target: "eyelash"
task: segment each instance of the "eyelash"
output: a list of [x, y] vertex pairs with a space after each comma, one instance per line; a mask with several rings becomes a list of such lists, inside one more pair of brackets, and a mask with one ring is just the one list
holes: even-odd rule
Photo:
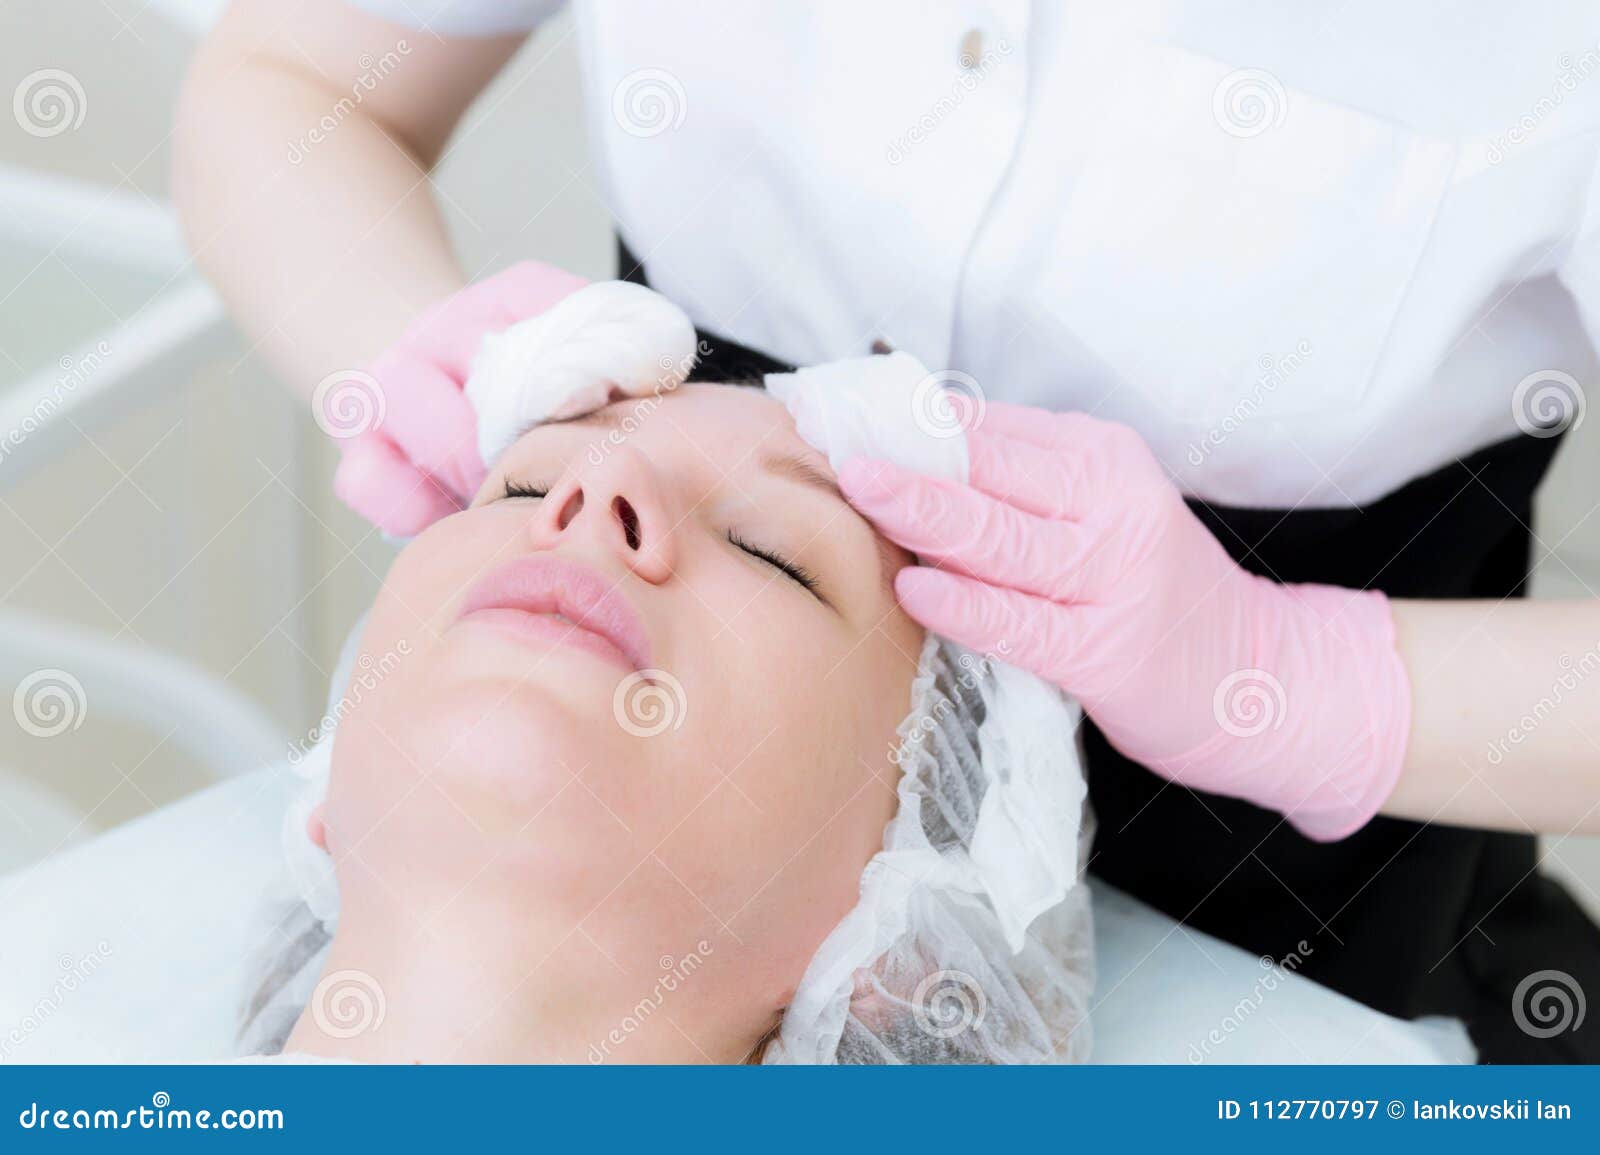
[[771, 551], [752, 544], [740, 537], [736, 531], [730, 530], [727, 534], [728, 541], [737, 548], [761, 560], [783, 572], [817, 598], [823, 600], [818, 582], [815, 576], [801, 565], [794, 563]]
[[[735, 531], [729, 530], [726, 538], [733, 546], [781, 571], [814, 596], [823, 601], [816, 576], [804, 567], [787, 559], [772, 551], [746, 541]], [[542, 499], [548, 495], [549, 489], [508, 479], [504, 483], [504, 495], [506, 499], [519, 498]]]

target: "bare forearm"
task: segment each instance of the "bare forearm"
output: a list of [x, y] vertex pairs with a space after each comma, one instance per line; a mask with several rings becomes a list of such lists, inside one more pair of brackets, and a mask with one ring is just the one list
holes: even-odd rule
[[1402, 776], [1382, 812], [1393, 816], [1471, 826], [1552, 833], [1600, 833], [1600, 601], [1516, 601], [1397, 601], [1392, 604], [1399, 648], [1410, 678], [1414, 703], [1409, 745]]
[[270, 66], [244, 63], [224, 78], [216, 66], [201, 62], [191, 80], [180, 125], [177, 195], [192, 248], [201, 267], [222, 293], [246, 334], [297, 389], [308, 393], [326, 373], [360, 364], [391, 342], [420, 307], [460, 286], [463, 280], [421, 167], [358, 111], [347, 116], [321, 143], [302, 148], [295, 164], [289, 151], [333, 106], [330, 95]]
[[303, 393], [329, 372], [358, 366], [391, 343], [419, 310], [465, 283], [426, 176], [465, 108], [516, 49], [521, 37], [449, 40], [412, 32], [337, 4], [286, 21], [274, 0], [236, 0], [197, 54], [183, 97], [177, 128], [175, 193], [195, 259], [220, 290], [253, 344]]

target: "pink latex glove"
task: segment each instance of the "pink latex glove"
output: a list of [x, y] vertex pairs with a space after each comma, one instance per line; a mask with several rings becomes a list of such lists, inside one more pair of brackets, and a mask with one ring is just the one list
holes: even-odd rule
[[[378, 356], [364, 371], [381, 393], [381, 422], [340, 441], [342, 459], [333, 481], [337, 495], [356, 512], [390, 535], [413, 536], [435, 521], [460, 509], [481, 484], [486, 472], [477, 450], [475, 413], [462, 391], [482, 336], [543, 312], [588, 282], [553, 266], [527, 260], [468, 287], [425, 310], [391, 347]], [[340, 437], [340, 417], [330, 412], [318, 423]], [[338, 389], [326, 393], [328, 407], [337, 403]]]
[[1176, 782], [1283, 812], [1297, 829], [1318, 841], [1340, 839], [1365, 825], [1388, 796], [1401, 768], [1409, 729], [1410, 693], [1385, 595], [1317, 585], [1281, 585], [1241, 570], [1191, 511], [1141, 438], [1128, 428], [1081, 416], [990, 403], [978, 429], [969, 433], [969, 486], [913, 474], [881, 460], [855, 459], [840, 470], [840, 485], [854, 506], [925, 564], [900, 571], [895, 588], [903, 607], [927, 628], [983, 653], [998, 654], [1071, 692], [1121, 753]]

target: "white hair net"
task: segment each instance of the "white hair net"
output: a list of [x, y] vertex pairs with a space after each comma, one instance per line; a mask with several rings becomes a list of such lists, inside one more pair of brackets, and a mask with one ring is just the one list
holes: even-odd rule
[[[1080, 712], [1057, 688], [1003, 661], [931, 635], [926, 640], [893, 757], [901, 770], [898, 809], [861, 878], [859, 902], [821, 944], [797, 987], [764, 1061], [786, 1063], [1023, 1063], [1084, 1061], [1089, 1049], [1088, 1005], [1094, 982], [1091, 906], [1082, 875], [1090, 829], [1077, 735]], [[676, 306], [641, 286], [610, 281], [585, 287], [544, 314], [487, 339], [465, 389], [480, 419], [480, 446], [487, 464], [539, 420], [582, 413], [623, 396], [643, 396], [673, 388], [686, 377], [696, 355], [694, 329]], [[871, 455], [938, 476], [966, 480], [967, 451], [960, 423], [950, 421], [940, 381], [910, 355], [898, 353], [833, 363], [766, 378], [767, 389], [790, 409], [800, 435], [838, 466], [853, 455]], [[297, 882], [314, 915], [331, 930], [338, 906], [330, 862], [305, 836], [305, 816], [326, 791], [328, 736], [300, 764], [311, 782], [285, 822], [285, 844]], [[335, 693], [352, 668], [349, 644]]]

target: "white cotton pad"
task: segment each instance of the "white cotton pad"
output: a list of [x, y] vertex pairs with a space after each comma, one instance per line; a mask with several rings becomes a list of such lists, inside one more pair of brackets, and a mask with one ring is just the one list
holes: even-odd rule
[[766, 389], [789, 409], [801, 438], [827, 456], [835, 472], [851, 457], [866, 456], [888, 460], [916, 472], [964, 482], [968, 475], [968, 457], [964, 430], [944, 395], [943, 375], [932, 373], [915, 357], [903, 352], [833, 361], [791, 373], [766, 375]]
[[583, 414], [624, 396], [647, 396], [684, 382], [696, 359], [697, 341], [694, 326], [681, 309], [647, 287], [614, 280], [587, 285], [543, 313], [484, 337], [464, 390], [478, 417], [478, 445], [483, 462], [489, 466], [525, 431], [543, 421]]

